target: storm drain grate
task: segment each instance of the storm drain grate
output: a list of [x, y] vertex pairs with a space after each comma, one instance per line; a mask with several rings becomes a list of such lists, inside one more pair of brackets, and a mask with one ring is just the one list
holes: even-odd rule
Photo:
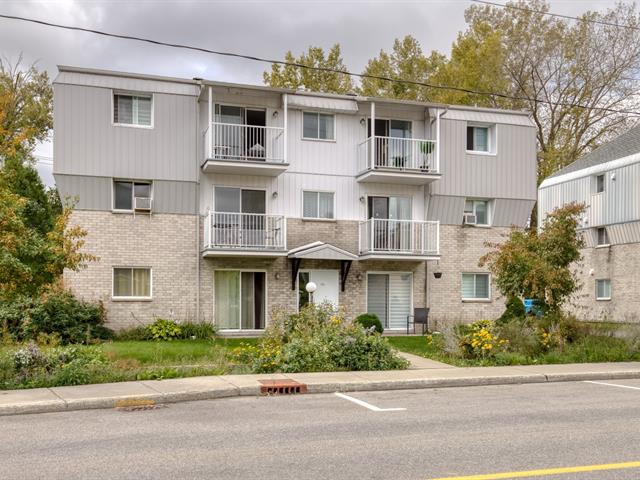
[[260, 380], [261, 385], [260, 390], [260, 395], [279, 395], [302, 394], [307, 392], [307, 385], [291, 380]]

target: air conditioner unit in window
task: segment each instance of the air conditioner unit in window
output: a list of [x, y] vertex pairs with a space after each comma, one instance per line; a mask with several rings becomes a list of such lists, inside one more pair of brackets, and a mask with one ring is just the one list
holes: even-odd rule
[[463, 224], [466, 225], [476, 225], [477, 223], [477, 218], [475, 214], [467, 213], [465, 213], [463, 217]]
[[134, 210], [137, 211], [143, 211], [150, 212], [151, 210], [152, 203], [152, 199], [149, 197], [134, 197]]

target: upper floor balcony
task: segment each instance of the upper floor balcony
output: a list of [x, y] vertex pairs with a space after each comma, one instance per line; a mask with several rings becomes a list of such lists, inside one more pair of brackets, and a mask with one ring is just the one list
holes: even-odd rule
[[214, 212], [209, 212], [205, 220], [204, 233], [203, 256], [207, 257], [216, 256], [255, 256], [270, 257], [286, 255], [286, 221], [284, 216], [253, 213]]
[[438, 147], [437, 142], [432, 140], [373, 135], [358, 145], [358, 171], [357, 182], [368, 182], [393, 183], [415, 185], [424, 185], [440, 178]]
[[359, 223], [359, 245], [361, 260], [374, 259], [407, 260], [416, 260], [420, 261], [439, 257], [439, 221], [420, 221], [371, 218]]
[[211, 122], [205, 133], [205, 140], [206, 158], [202, 168], [205, 173], [219, 173], [276, 176], [284, 172], [288, 166], [285, 162], [285, 138], [284, 128], [262, 125], [254, 125], [220, 122]]

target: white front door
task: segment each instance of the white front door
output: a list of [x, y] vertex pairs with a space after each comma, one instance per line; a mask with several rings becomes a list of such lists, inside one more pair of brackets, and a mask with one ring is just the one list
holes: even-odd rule
[[300, 294], [299, 301], [299, 306], [302, 307], [307, 301], [305, 293], [306, 282], [314, 282], [317, 288], [313, 295], [313, 303], [318, 304], [328, 302], [335, 306], [338, 306], [339, 300], [339, 270], [308, 270], [306, 271], [301, 271], [299, 275], [299, 289]]

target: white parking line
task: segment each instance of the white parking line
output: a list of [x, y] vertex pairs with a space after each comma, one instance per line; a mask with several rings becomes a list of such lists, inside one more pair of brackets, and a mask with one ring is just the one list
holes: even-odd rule
[[602, 385], [615, 387], [631, 389], [636, 390], [640, 390], [640, 387], [636, 387], [624, 385], [615, 384], [603, 382], [593, 381], [584, 381], [584, 383], [588, 383]]
[[407, 408], [380, 408], [358, 399], [349, 396], [335, 391], [335, 395], [339, 397], [357, 404], [375, 412], [398, 411], [405, 411]]

